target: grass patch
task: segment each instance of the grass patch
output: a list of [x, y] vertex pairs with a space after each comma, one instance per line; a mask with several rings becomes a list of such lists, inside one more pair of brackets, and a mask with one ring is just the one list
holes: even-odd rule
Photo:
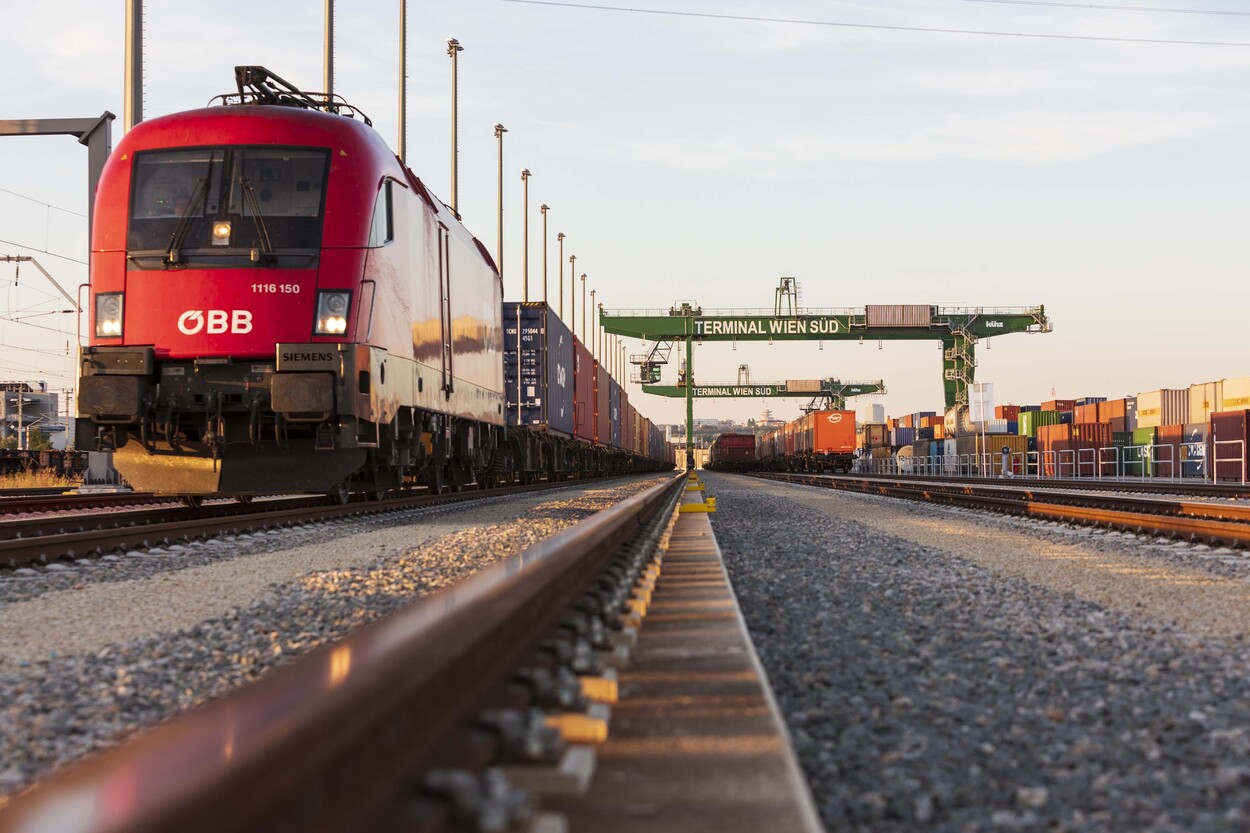
[[80, 478], [70, 478], [51, 471], [37, 470], [33, 472], [23, 472], [6, 475], [0, 475], [0, 489], [62, 488], [68, 489], [77, 487], [82, 484]]

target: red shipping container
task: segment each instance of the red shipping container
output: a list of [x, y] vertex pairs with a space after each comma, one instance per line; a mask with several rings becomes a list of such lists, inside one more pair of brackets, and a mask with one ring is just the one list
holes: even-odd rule
[[1070, 476], [1074, 473], [1075, 455], [1067, 452], [1072, 452], [1072, 424], [1055, 424], [1037, 426], [1037, 446], [1040, 454], [1045, 476], [1055, 476], [1059, 474]]
[[611, 424], [610, 391], [610, 377], [606, 369], [595, 361], [595, 377], [596, 381], [595, 394], [595, 442], [601, 445], [610, 446], [612, 441]]
[[[1113, 447], [1111, 425], [1098, 422], [1080, 422], [1072, 425], [1070, 447], [1073, 449], [1077, 476], [1084, 477], [1096, 476], [1100, 460], [1099, 449]], [[1103, 474], [1111, 474], [1111, 466], [1107, 466]], [[1107, 460], [1113, 459], [1108, 455]]]
[[1072, 411], [1075, 406], [1075, 400], [1052, 400], [1041, 403], [1041, 410], [1046, 411]]
[[623, 386], [620, 392], [620, 447], [627, 452], [633, 451], [633, 413], [628, 401], [628, 396]]
[[594, 442], [596, 429], [596, 365], [589, 351], [578, 338], [574, 337], [574, 356], [575, 434], [578, 439]]
[[1215, 479], [1239, 481], [1250, 480], [1250, 430], [1250, 411], [1244, 410], [1211, 413], [1210, 426], [1210, 453]]
[[1013, 421], [1017, 421], [1020, 411], [1020, 406], [1016, 405], [1001, 405], [995, 407], [995, 418]]
[[1126, 417], [1120, 416], [1122, 417], [1112, 417], [1107, 420], [1106, 421], [1113, 433], [1123, 433], [1128, 431], [1128, 422]]
[[1156, 447], [1153, 452], [1157, 475], [1161, 477], [1181, 476], [1181, 448], [1184, 441], [1184, 426], [1180, 424], [1159, 426], [1156, 433]]

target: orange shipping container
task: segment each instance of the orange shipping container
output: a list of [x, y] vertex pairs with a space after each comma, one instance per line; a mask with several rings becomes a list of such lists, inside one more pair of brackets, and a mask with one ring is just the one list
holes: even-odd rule
[[1120, 399], [1110, 400], [1098, 403], [1098, 422], [1110, 423], [1112, 419], [1125, 419], [1127, 415], [1125, 399], [1121, 398]]
[[853, 411], [815, 411], [800, 418], [797, 422], [795, 452], [810, 452], [815, 454], [842, 453], [848, 454], [854, 452], [856, 445], [855, 419]]
[[1099, 405], [1102, 403], [1092, 403], [1088, 404], [1075, 406], [1073, 419], [1074, 423], [1095, 423], [1100, 422], [1099, 415]]

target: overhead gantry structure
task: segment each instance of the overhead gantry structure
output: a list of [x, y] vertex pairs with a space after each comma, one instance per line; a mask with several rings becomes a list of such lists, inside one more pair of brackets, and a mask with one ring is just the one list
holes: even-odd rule
[[[714, 382], [696, 385], [691, 388], [690, 393], [693, 398], [789, 398], [804, 397], [810, 399], [807, 411], [820, 409], [844, 410], [847, 397], [886, 393], [886, 388], [883, 380], [872, 382], [843, 382], [834, 378], [810, 380], [788, 380], [781, 382], [754, 382], [740, 380], [736, 383], [730, 382]], [[679, 378], [677, 385], [643, 384], [642, 389], [644, 393], [673, 398], [686, 397], [687, 389], [684, 378]]]
[[843, 308], [803, 308], [797, 304], [797, 286], [792, 278], [782, 278], [773, 310], [704, 310], [695, 302], [678, 302], [668, 310], [600, 310], [600, 323], [607, 333], [655, 342], [649, 352], [631, 356], [631, 362], [640, 368], [635, 380], [651, 386], [659, 383], [661, 366], [667, 363], [673, 344], [684, 341], [688, 432], [688, 440], [692, 440], [694, 375], [692, 366], [694, 342], [872, 340], [937, 340], [942, 344], [945, 402], [947, 409], [968, 404], [968, 393], [975, 376], [975, 345], [982, 339], [1014, 333], [1046, 333], [1053, 329], [1043, 307], [943, 307], [925, 304], [883, 305]]

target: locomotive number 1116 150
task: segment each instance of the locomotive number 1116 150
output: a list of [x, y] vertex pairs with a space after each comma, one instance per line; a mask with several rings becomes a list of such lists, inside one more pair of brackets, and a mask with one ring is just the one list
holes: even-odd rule
[[251, 286], [253, 293], [272, 294], [300, 294], [300, 284], [254, 283]]

